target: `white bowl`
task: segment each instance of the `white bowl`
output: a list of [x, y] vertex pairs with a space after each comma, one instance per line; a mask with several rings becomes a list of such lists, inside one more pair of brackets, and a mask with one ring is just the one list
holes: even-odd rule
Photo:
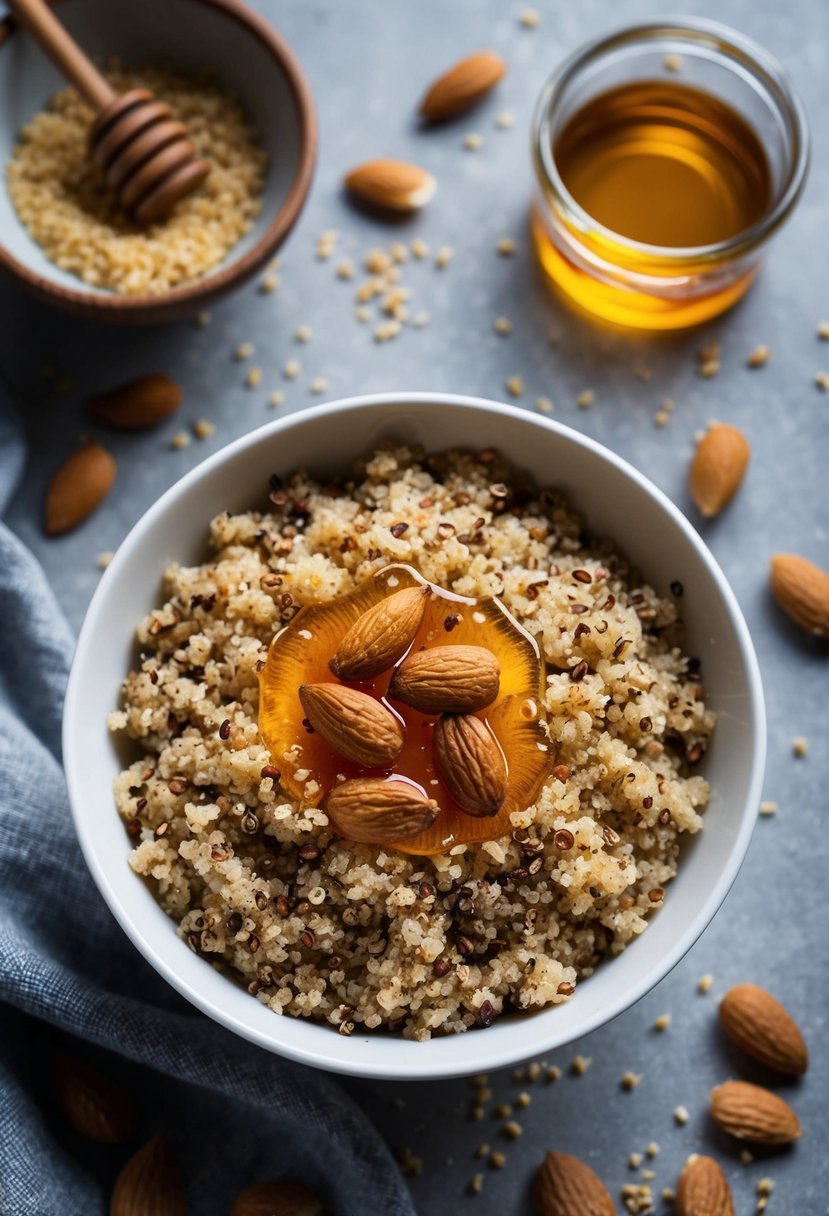
[[[664, 495], [632, 467], [596, 443], [555, 422], [481, 399], [430, 393], [395, 393], [349, 399], [311, 409], [265, 426], [210, 457], [164, 494], [124, 540], [93, 598], [80, 635], [66, 697], [64, 721], [64, 755], [71, 806], [83, 852], [100, 891], [132, 942], [175, 988], [209, 1016], [266, 1049], [324, 1069], [377, 1078], [437, 1078], [497, 1069], [556, 1048], [612, 1019], [657, 984], [700, 936], [728, 892], [746, 852], [759, 804], [765, 752], [765, 721], [760, 674], [747, 627], [725, 578], [694, 529]], [[330, 1027], [275, 1014], [191, 952], [143, 882], [127, 867], [131, 847], [114, 805], [111, 785], [121, 765], [105, 723], [108, 712], [118, 704], [120, 683], [131, 662], [135, 624], [157, 603], [161, 572], [172, 559], [193, 564], [205, 559], [207, 523], [219, 509], [243, 510], [251, 506], [271, 473], [308, 467], [317, 474], [331, 474], [387, 436], [432, 448], [460, 445], [494, 446], [541, 482], [561, 486], [594, 532], [611, 535], [661, 594], [676, 578], [684, 584], [688, 653], [700, 656], [710, 705], [719, 713], [713, 744], [702, 765], [713, 792], [702, 832], [685, 846], [678, 877], [669, 885], [664, 907], [651, 917], [647, 931], [618, 957], [604, 962], [565, 1005], [530, 1015], [503, 1017], [486, 1029], [420, 1043], [386, 1035], [340, 1036]]]

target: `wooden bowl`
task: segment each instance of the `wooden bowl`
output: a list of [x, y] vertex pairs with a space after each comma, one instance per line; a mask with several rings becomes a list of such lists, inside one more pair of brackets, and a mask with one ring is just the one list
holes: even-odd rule
[[53, 264], [21, 223], [5, 186], [5, 170], [22, 127], [65, 82], [26, 32], [9, 17], [0, 22], [0, 160], [3, 166], [3, 183], [0, 187], [0, 265], [40, 300], [79, 316], [115, 323], [153, 324], [177, 320], [202, 310], [258, 273], [275, 253], [298, 218], [310, 186], [316, 154], [316, 120], [310, 88], [293, 53], [277, 31], [239, 0], [144, 0], [139, 4], [114, 4], [109, 0], [59, 0], [59, 16], [83, 48], [100, 63], [115, 55], [126, 65], [163, 64], [194, 71], [207, 65], [215, 68], [218, 82], [239, 97], [269, 156], [262, 210], [254, 225], [223, 261], [198, 280], [156, 296], [127, 296], [89, 285]]

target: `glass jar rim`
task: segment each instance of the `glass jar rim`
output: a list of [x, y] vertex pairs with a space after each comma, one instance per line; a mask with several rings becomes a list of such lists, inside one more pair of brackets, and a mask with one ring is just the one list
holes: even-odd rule
[[[547, 79], [536, 106], [532, 127], [533, 155], [537, 175], [551, 189], [553, 196], [579, 230], [593, 232], [641, 257], [654, 258], [680, 265], [736, 257], [762, 243], [785, 220], [802, 192], [810, 161], [810, 141], [805, 109], [785, 70], [775, 57], [754, 40], [724, 24], [704, 18], [665, 17], [620, 26], [588, 42], [571, 54]], [[792, 145], [789, 168], [776, 202], [763, 217], [747, 228], [723, 240], [701, 246], [661, 246], [635, 240], [602, 225], [579, 204], [566, 187], [558, 170], [549, 133], [549, 120], [553, 106], [581, 70], [607, 53], [633, 42], [661, 38], [683, 40], [690, 46], [696, 42], [719, 51], [728, 67], [729, 55], [751, 72], [784, 117]]]

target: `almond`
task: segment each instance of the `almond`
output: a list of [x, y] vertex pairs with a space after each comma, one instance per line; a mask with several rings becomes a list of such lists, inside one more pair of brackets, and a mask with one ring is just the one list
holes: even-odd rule
[[690, 491], [695, 504], [704, 516], [711, 517], [719, 513], [735, 494], [743, 479], [750, 459], [750, 446], [744, 434], [732, 426], [719, 424], [710, 428], [698, 445], [690, 470]]
[[166, 1136], [159, 1132], [129, 1159], [117, 1177], [110, 1201], [109, 1216], [186, 1216], [185, 1194], [179, 1169]]
[[496, 816], [502, 805], [506, 794], [506, 766], [500, 747], [485, 723], [473, 715], [442, 715], [435, 726], [433, 740], [437, 769], [452, 796], [465, 813], [478, 817]]
[[750, 982], [732, 987], [722, 1000], [719, 1010], [720, 1021], [728, 1037], [741, 1049], [767, 1067], [790, 1075], [802, 1075], [807, 1071], [809, 1062], [807, 1048], [799, 1029], [783, 1005], [761, 987]]
[[126, 1142], [135, 1134], [137, 1122], [135, 1106], [128, 1094], [119, 1084], [79, 1058], [60, 1048], [54, 1054], [54, 1085], [57, 1103], [70, 1125], [83, 1136], [98, 1143], [116, 1144]]
[[320, 683], [304, 685], [299, 688], [299, 697], [308, 720], [313, 728], [330, 747], [340, 755], [356, 763], [370, 767], [378, 767], [391, 764], [401, 751], [405, 739], [402, 725], [390, 710], [367, 693], [342, 685]]
[[478, 101], [506, 74], [507, 68], [503, 59], [492, 51], [480, 51], [465, 58], [446, 71], [433, 82], [420, 103], [419, 112], [427, 121], [437, 122], [462, 112]]
[[373, 778], [356, 778], [343, 782], [331, 789], [324, 802], [324, 809], [340, 834], [354, 841], [382, 845], [414, 837], [431, 825], [439, 812], [438, 804], [408, 782]]
[[165, 374], [149, 374], [90, 399], [88, 404], [91, 414], [101, 423], [119, 429], [138, 429], [154, 425], [166, 418], [180, 406], [183, 396], [182, 389]]
[[550, 1151], [537, 1171], [532, 1185], [532, 1202], [537, 1216], [615, 1216], [615, 1206], [607, 1189], [593, 1170], [579, 1159], [567, 1154]]
[[382, 600], [362, 615], [346, 632], [328, 666], [341, 680], [358, 680], [369, 679], [392, 667], [409, 649], [420, 626], [431, 587], [425, 586], [403, 589]]
[[711, 1092], [710, 1114], [716, 1123], [735, 1138], [769, 1145], [785, 1144], [799, 1138], [803, 1133], [797, 1116], [788, 1104], [776, 1094], [760, 1086], [738, 1081], [728, 1081]]
[[734, 1216], [734, 1207], [729, 1185], [719, 1164], [712, 1157], [701, 1155], [692, 1155], [687, 1161], [680, 1175], [677, 1187], [676, 1202], [676, 1216]]
[[388, 695], [425, 714], [437, 714], [442, 712], [473, 713], [492, 703], [498, 695], [500, 680], [500, 666], [494, 654], [486, 648], [472, 645], [446, 645], [425, 649], [409, 655], [396, 670], [389, 685]]
[[400, 161], [388, 159], [377, 159], [360, 165], [351, 171], [344, 179], [345, 188], [362, 201], [378, 208], [399, 212], [408, 212], [420, 209], [432, 200], [437, 188], [435, 177], [418, 166]]
[[829, 637], [829, 574], [804, 558], [790, 554], [777, 554], [771, 560], [771, 588], [778, 605], [801, 627], [817, 637]]
[[115, 480], [117, 467], [114, 456], [96, 442], [88, 442], [72, 454], [55, 472], [47, 489], [45, 501], [44, 526], [47, 535], [53, 536], [66, 532], [86, 519], [100, 504], [108, 494]]
[[242, 1190], [236, 1197], [231, 1212], [231, 1216], [320, 1216], [323, 1210], [321, 1200], [312, 1192], [300, 1183], [288, 1180], [276, 1180], [257, 1183]]

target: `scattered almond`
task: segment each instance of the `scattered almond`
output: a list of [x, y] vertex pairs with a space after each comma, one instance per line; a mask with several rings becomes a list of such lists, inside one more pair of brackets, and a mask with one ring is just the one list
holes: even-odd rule
[[88, 404], [91, 413], [98, 422], [119, 429], [138, 429], [156, 425], [178, 409], [183, 399], [183, 392], [179, 385], [163, 374], [149, 374], [90, 399]]
[[101, 503], [110, 491], [115, 480], [117, 468], [115, 458], [97, 442], [90, 441], [74, 452], [58, 469], [53, 476], [47, 489], [45, 501], [44, 527], [48, 536], [59, 535], [75, 527], [89, 516]]
[[771, 588], [778, 605], [801, 627], [817, 637], [829, 637], [829, 574], [806, 559], [792, 554], [777, 554], [771, 560]]
[[372, 778], [355, 778], [343, 782], [331, 789], [324, 802], [324, 809], [340, 834], [354, 841], [372, 844], [386, 845], [416, 836], [434, 822], [439, 810], [438, 804], [407, 782]]
[[578, 1158], [560, 1152], [549, 1152], [536, 1173], [532, 1187], [532, 1203], [537, 1216], [615, 1216], [615, 1205], [607, 1189], [592, 1169]]
[[135, 1106], [128, 1094], [119, 1084], [81, 1059], [61, 1048], [56, 1051], [54, 1059], [54, 1086], [58, 1105], [71, 1126], [83, 1136], [98, 1143], [117, 1144], [126, 1142], [135, 1134], [137, 1122]]
[[746, 438], [737, 428], [722, 423], [711, 427], [699, 443], [690, 469], [690, 489], [693, 500], [704, 516], [711, 517], [719, 513], [735, 494], [743, 479], [750, 459], [750, 447]]
[[432, 175], [418, 166], [400, 161], [388, 159], [377, 159], [363, 164], [352, 170], [344, 179], [345, 188], [364, 202], [382, 209], [399, 212], [407, 212], [417, 210], [430, 202], [436, 191], [436, 181]]
[[782, 1004], [759, 985], [748, 983], [732, 987], [722, 1001], [719, 1010], [720, 1021], [728, 1037], [739, 1047], [752, 1057], [768, 1067], [787, 1074], [802, 1075], [807, 1071], [809, 1062], [807, 1048], [799, 1029]]
[[323, 1208], [321, 1200], [312, 1192], [300, 1183], [288, 1180], [276, 1180], [257, 1183], [242, 1190], [235, 1198], [230, 1216], [321, 1216]]
[[371, 678], [393, 666], [410, 647], [420, 626], [431, 589], [425, 586], [405, 588], [385, 598], [362, 615], [346, 632], [328, 666], [341, 680], [358, 680]]
[[380, 702], [366, 693], [344, 685], [318, 683], [299, 686], [299, 697], [308, 720], [313, 728], [330, 747], [340, 755], [356, 763], [370, 767], [378, 767], [391, 764], [401, 751], [404, 740], [404, 729], [396, 716]]
[[798, 1139], [803, 1133], [797, 1116], [788, 1104], [776, 1094], [760, 1086], [738, 1081], [730, 1081], [712, 1090], [710, 1112], [715, 1123], [737, 1139], [769, 1145], [785, 1144]]
[[505, 74], [507, 70], [504, 60], [492, 51], [479, 51], [457, 63], [434, 81], [420, 103], [419, 112], [427, 121], [438, 122], [466, 110], [482, 98]]
[[734, 1206], [728, 1183], [719, 1164], [712, 1157], [701, 1155], [692, 1155], [686, 1163], [679, 1177], [676, 1194], [676, 1216], [734, 1216]]
[[166, 1136], [159, 1132], [129, 1159], [117, 1177], [110, 1201], [109, 1216], [185, 1216], [186, 1210], [185, 1194], [179, 1169]]
[[399, 700], [422, 713], [473, 713], [490, 704], [497, 697], [500, 683], [500, 667], [495, 655], [484, 647], [463, 645], [443, 645], [429, 648], [410, 654], [396, 670], [389, 685], [388, 694], [392, 699]]
[[478, 817], [488, 817], [498, 813], [506, 795], [506, 768], [500, 747], [486, 724], [472, 714], [447, 715], [443, 714], [435, 725], [433, 737], [435, 757], [438, 771], [453, 798], [466, 813]]

